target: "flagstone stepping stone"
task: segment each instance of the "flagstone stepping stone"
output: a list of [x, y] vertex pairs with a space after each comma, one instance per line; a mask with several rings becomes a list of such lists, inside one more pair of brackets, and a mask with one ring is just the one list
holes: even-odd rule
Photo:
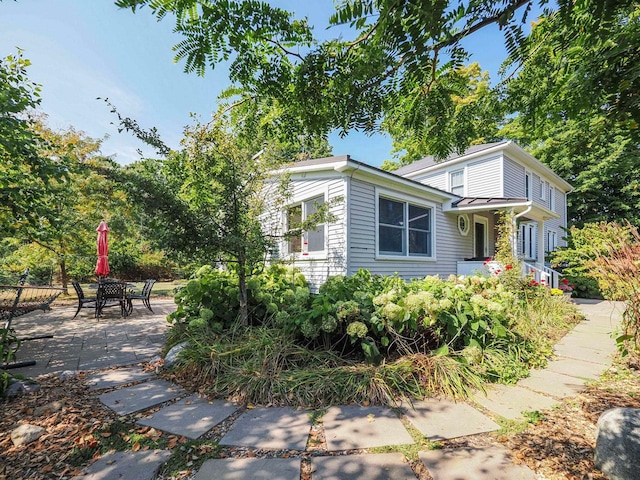
[[349, 455], [311, 457], [312, 473], [311, 478], [325, 480], [360, 480], [365, 479], [388, 480], [415, 480], [416, 476], [403, 455], [399, 453], [389, 453], [387, 454]]
[[105, 371], [88, 376], [86, 380], [90, 390], [98, 390], [141, 381], [154, 377], [154, 372], [146, 372], [137, 366], [132, 368], [123, 368]]
[[293, 458], [286, 459], [282, 458], [228, 458], [206, 460], [196, 474], [193, 480], [209, 480], [213, 479], [220, 480], [290, 480], [300, 478], [301, 460]]
[[554, 353], [559, 356], [603, 365], [603, 370], [609, 365], [611, 364], [611, 360], [608, 356], [613, 352], [577, 345], [576, 346], [573, 342], [559, 345], [554, 348]]
[[528, 388], [534, 391], [544, 394], [560, 398], [574, 395], [585, 389], [585, 382], [577, 378], [547, 370], [533, 370], [527, 378], [518, 381], [517, 385]]
[[245, 446], [269, 449], [284, 449], [305, 450], [311, 427], [310, 412], [289, 407], [262, 407], [248, 410], [237, 419], [230, 430], [222, 438], [219, 443], [223, 445]]
[[329, 408], [323, 418], [323, 423], [328, 451], [369, 448], [383, 446], [407, 444], [414, 444], [413, 440], [398, 417], [390, 408], [375, 406], [363, 407], [355, 405], [337, 406]]
[[596, 379], [600, 377], [603, 372], [607, 369], [607, 366], [597, 363], [587, 362], [575, 359], [563, 358], [559, 358], [548, 363], [546, 369], [554, 372], [563, 374], [577, 378], [592, 379]]
[[505, 418], [514, 420], [523, 418], [522, 412], [527, 411], [540, 411], [552, 407], [557, 402], [552, 398], [518, 386], [497, 385], [487, 391], [487, 395], [479, 393], [472, 399], [488, 410], [497, 414]]
[[197, 438], [234, 413], [239, 408], [236, 404], [217, 399], [211, 402], [195, 395], [186, 398], [165, 407], [151, 415], [137, 421], [138, 424], [152, 427], [167, 432], [193, 439]]
[[466, 448], [423, 451], [418, 453], [419, 458], [428, 470], [434, 480], [534, 480], [539, 477], [526, 466], [514, 464], [508, 455], [507, 451], [500, 447], [492, 446], [481, 448]]
[[454, 438], [497, 430], [501, 427], [489, 418], [474, 408], [464, 403], [456, 403], [448, 400], [435, 398], [416, 402], [404, 408], [405, 414], [410, 421], [424, 436], [433, 441]]
[[182, 389], [164, 380], [154, 380], [148, 382], [112, 391], [99, 396], [100, 401], [120, 415], [125, 415], [151, 407], [176, 398], [185, 394]]
[[88, 467], [83, 475], [73, 477], [73, 480], [113, 480], [117, 479], [136, 480], [150, 480], [154, 479], [161, 465], [169, 459], [171, 452], [167, 450], [155, 450], [153, 451], [123, 452], [111, 452], [106, 454]]

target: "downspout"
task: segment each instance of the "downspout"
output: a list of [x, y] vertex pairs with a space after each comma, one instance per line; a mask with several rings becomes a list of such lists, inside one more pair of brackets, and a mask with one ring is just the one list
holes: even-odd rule
[[512, 217], [512, 223], [511, 242], [512, 252], [515, 259], [518, 255], [517, 248], [517, 219], [522, 216], [530, 212], [532, 208], [532, 205], [529, 205], [526, 210]]

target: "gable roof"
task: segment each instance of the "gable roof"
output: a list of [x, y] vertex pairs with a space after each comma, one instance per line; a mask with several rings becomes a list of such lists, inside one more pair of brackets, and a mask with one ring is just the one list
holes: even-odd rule
[[335, 156], [301, 161], [289, 164], [284, 167], [287, 172], [294, 173], [320, 172], [330, 170], [351, 175], [357, 172], [362, 175], [374, 179], [401, 184], [430, 193], [439, 197], [445, 200], [450, 200], [459, 199], [459, 196], [447, 191], [433, 187], [407, 177], [400, 176], [393, 172], [384, 170], [353, 159], [348, 155]]
[[573, 188], [570, 184], [539, 160], [512, 141], [497, 142], [472, 146], [462, 155], [457, 154], [453, 154], [441, 161], [436, 162], [434, 157], [430, 156], [406, 166], [400, 168], [395, 171], [396, 174], [409, 178], [415, 178], [419, 176], [440, 170], [446, 165], [455, 164], [494, 153], [503, 153], [508, 155], [512, 160], [516, 161], [527, 168], [550, 179], [566, 193], [570, 192]]
[[506, 140], [501, 142], [496, 142], [470, 146], [463, 154], [453, 153], [451, 154], [444, 159], [436, 161], [435, 156], [428, 156], [421, 159], [408, 165], [401, 167], [394, 171], [397, 174], [403, 176], [410, 174], [414, 172], [438, 165], [469, 155], [489, 149], [497, 145], [506, 144]]

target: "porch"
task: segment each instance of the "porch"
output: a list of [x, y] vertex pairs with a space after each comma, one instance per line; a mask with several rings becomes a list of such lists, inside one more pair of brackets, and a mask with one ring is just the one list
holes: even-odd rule
[[494, 257], [497, 237], [498, 215], [503, 212], [513, 212], [513, 225], [511, 243], [513, 255], [522, 261], [522, 275], [532, 275], [536, 281], [553, 287], [558, 288], [560, 273], [545, 265], [545, 221], [559, 218], [558, 214], [525, 198], [488, 198], [466, 197], [454, 202], [443, 210], [452, 215], [457, 215], [457, 223], [460, 233], [464, 235], [469, 234], [473, 237], [473, 252], [467, 252], [467, 257], [457, 262], [457, 275], [470, 275], [476, 273], [487, 273], [484, 263], [487, 258]]

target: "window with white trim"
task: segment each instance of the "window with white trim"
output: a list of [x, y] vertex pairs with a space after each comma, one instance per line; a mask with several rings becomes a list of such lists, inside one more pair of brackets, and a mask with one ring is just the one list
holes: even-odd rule
[[522, 254], [524, 258], [534, 259], [537, 255], [536, 245], [537, 233], [537, 228], [536, 224], [532, 222], [533, 223], [525, 223], [521, 224], [521, 238]]
[[449, 173], [450, 186], [450, 192], [461, 197], [464, 196], [464, 170], [463, 169], [459, 170], [453, 171]]
[[433, 208], [404, 201], [397, 200], [380, 196], [378, 200], [378, 254], [383, 255], [433, 257]]
[[540, 186], [540, 198], [542, 201], [546, 201], [547, 196], [547, 192], [549, 188], [549, 185], [547, 181], [541, 181]]
[[[298, 235], [290, 236], [287, 243], [288, 247], [288, 253], [295, 253], [303, 255], [322, 253], [325, 249], [325, 239], [326, 233], [325, 224], [319, 224], [312, 230], [302, 232]], [[324, 195], [320, 195], [291, 206], [286, 210], [286, 231], [290, 231], [301, 228], [302, 223], [308, 221], [310, 217], [318, 211], [319, 207], [325, 203]]]
[[554, 211], [556, 207], [555, 196], [555, 188], [551, 186], [549, 188], [549, 206], [550, 210]]
[[528, 200], [532, 200], [532, 175], [529, 171], [525, 171], [525, 196]]
[[557, 232], [552, 230], [548, 230], [547, 233], [547, 251], [552, 252], [550, 251], [554, 251], [557, 247]]

